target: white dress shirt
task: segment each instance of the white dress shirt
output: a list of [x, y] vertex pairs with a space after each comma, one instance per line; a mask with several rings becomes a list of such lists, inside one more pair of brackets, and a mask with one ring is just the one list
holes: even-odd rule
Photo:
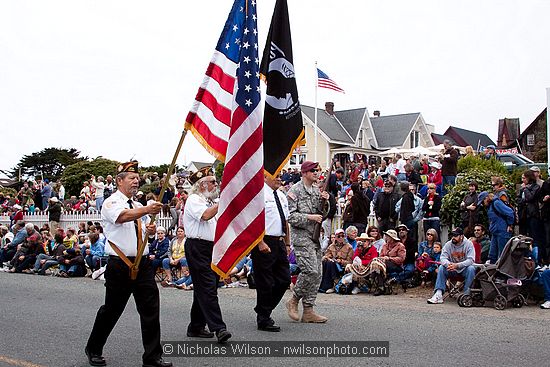
[[[282, 230], [282, 225], [281, 220], [277, 206], [274, 196], [274, 190], [264, 183], [265, 212], [265, 227], [266, 229], [265, 234], [269, 236], [284, 236], [284, 232]], [[280, 201], [285, 219], [288, 219], [289, 214], [288, 203], [286, 196], [280, 190], [276, 190], [277, 195]]]
[[[109, 243], [109, 241], [113, 243], [127, 256], [137, 256], [137, 245], [138, 247], [134, 221], [124, 222], [126, 223], [115, 223], [122, 211], [130, 208], [127, 197], [120, 191], [116, 191], [108, 198], [104, 202], [101, 212], [104, 223], [104, 233], [108, 241], [105, 244], [105, 254], [118, 256]], [[151, 221], [150, 216], [146, 215], [141, 218], [142, 236], [147, 242], [146, 229], [146, 225]], [[143, 207], [140, 203], [136, 201], [132, 201], [133, 208]], [[150, 252], [148, 246], [145, 247], [143, 255], [146, 255]]]
[[210, 241], [214, 241], [214, 238], [217, 221], [216, 216], [206, 221], [202, 219], [202, 216], [207, 209], [213, 205], [213, 204], [207, 201], [203, 196], [196, 194], [190, 194], [185, 204], [185, 208], [183, 222], [186, 234], [186, 237], [194, 239], [200, 239]]

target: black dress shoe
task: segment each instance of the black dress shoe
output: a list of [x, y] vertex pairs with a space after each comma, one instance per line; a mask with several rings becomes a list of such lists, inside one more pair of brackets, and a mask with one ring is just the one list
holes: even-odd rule
[[145, 362], [143, 363], [142, 367], [171, 367], [173, 366], [172, 362], [168, 362], [161, 360], [163, 359], [159, 359], [155, 361]]
[[195, 331], [187, 331], [187, 335], [188, 337], [197, 338], [212, 338], [214, 337], [214, 333], [210, 332], [205, 329], [201, 329], [203, 330]]
[[104, 358], [101, 354], [93, 353], [89, 351], [88, 347], [85, 348], [85, 353], [88, 358], [89, 364], [92, 366], [106, 366], [106, 362]]
[[232, 336], [232, 334], [225, 329], [223, 329], [216, 332], [216, 334], [218, 343], [222, 344], [228, 341]]
[[280, 332], [281, 328], [279, 326], [273, 325], [269, 325], [269, 324], [267, 325], [258, 325], [258, 330], [272, 332]]

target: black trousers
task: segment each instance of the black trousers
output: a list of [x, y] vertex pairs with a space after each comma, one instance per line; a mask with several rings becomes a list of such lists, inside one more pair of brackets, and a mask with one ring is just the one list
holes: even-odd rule
[[150, 260], [146, 257], [142, 258], [136, 280], [130, 280], [129, 269], [125, 263], [117, 257], [111, 256], [108, 261], [105, 273], [105, 285], [106, 289], [104, 305], [99, 308], [92, 331], [87, 343], [87, 347], [91, 352], [101, 354], [108, 337], [122, 314], [131, 295], [133, 294], [137, 310], [140, 316], [142, 340], [144, 348], [144, 352], [142, 358], [145, 363], [161, 358], [162, 350], [160, 342], [159, 299], [159, 294]]
[[285, 243], [277, 237], [270, 237], [266, 236], [263, 241], [269, 246], [271, 253], [261, 253], [257, 246], [252, 250], [251, 254], [254, 277], [256, 283], [257, 303], [254, 309], [257, 314], [257, 325], [264, 326], [271, 324], [271, 313], [279, 303], [284, 295], [290, 284], [290, 270]]
[[217, 293], [218, 275], [211, 269], [211, 265], [213, 248], [213, 242], [204, 240], [188, 238], [185, 243], [185, 252], [191, 277], [193, 281], [193, 302], [191, 310], [191, 320], [188, 326], [188, 331], [199, 331], [203, 329], [208, 325], [208, 329], [213, 332], [226, 329], [226, 325], [223, 321]]

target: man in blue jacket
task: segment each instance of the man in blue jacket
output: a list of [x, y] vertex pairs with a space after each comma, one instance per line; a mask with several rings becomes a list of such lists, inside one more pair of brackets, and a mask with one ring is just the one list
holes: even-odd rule
[[483, 203], [486, 208], [489, 221], [489, 230], [491, 234], [491, 243], [489, 251], [489, 263], [494, 264], [500, 256], [506, 244], [512, 235], [510, 229], [514, 225], [515, 217], [514, 210], [503, 202], [499, 197], [486, 191], [482, 191], [478, 197], [478, 206]]

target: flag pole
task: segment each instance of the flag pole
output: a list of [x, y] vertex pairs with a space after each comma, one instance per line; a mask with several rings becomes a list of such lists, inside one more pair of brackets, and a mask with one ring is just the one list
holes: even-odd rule
[[[173, 157], [165, 180], [164, 181], [157, 201], [161, 203], [165, 192], [168, 186], [170, 179], [169, 181], [169, 176], [171, 173], [175, 168], [175, 164], [180, 152], [183, 143], [187, 134], [188, 129], [184, 129], [181, 136], [176, 150]], [[152, 216], [152, 221], [154, 222], [156, 218], [156, 214]]]
[[317, 61], [315, 61], [316, 84], [315, 87], [315, 101], [314, 128], [314, 162], [317, 162], [317, 157], [318, 129], [317, 121], [318, 115], [317, 101], [318, 95], [318, 76]]

